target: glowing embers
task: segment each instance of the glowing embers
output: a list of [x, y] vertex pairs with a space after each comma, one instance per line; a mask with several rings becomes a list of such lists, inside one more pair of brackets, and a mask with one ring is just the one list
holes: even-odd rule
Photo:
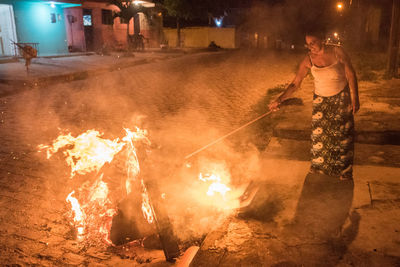
[[[89, 130], [75, 137], [70, 133], [58, 136], [54, 141], [52, 145], [39, 145], [39, 151], [47, 151], [47, 158], [49, 158], [58, 151], [62, 151], [67, 163], [71, 168], [71, 179], [78, 174], [85, 178], [83, 183], [77, 189], [72, 191], [66, 198], [71, 207], [69, 214], [73, 224], [76, 229], [78, 238], [88, 240], [102, 240], [111, 245], [112, 243], [109, 236], [113, 217], [116, 213], [116, 205], [118, 200], [130, 193], [142, 194], [144, 214], [149, 223], [153, 222], [154, 218], [144, 183], [136, 180], [140, 170], [139, 162], [137, 156], [134, 144], [139, 141], [150, 145], [146, 131], [136, 128], [135, 131], [129, 129], [125, 129], [126, 134], [121, 140], [117, 138], [113, 140], [102, 138], [102, 134], [94, 130]], [[122, 180], [118, 177], [112, 177], [107, 171], [108, 169], [105, 163], [111, 163], [116, 155], [124, 150], [126, 152], [125, 157], [119, 157], [125, 159], [126, 174]], [[143, 192], [132, 192], [132, 188], [134, 183], [140, 183], [140, 186], [134, 188], [140, 188]]]
[[[77, 231], [77, 236], [79, 240], [93, 238], [93, 240], [99, 239], [104, 241], [108, 244], [112, 243], [109, 237], [109, 231], [111, 227], [112, 219], [116, 212], [113, 202], [110, 198], [108, 185], [102, 180], [104, 174], [101, 174], [93, 184], [89, 186], [86, 182], [78, 189], [77, 198], [75, 196], [75, 191], [72, 191], [65, 200], [71, 204], [71, 211], [74, 216], [74, 220], [73, 224]], [[79, 198], [82, 205], [79, 204], [78, 198]]]

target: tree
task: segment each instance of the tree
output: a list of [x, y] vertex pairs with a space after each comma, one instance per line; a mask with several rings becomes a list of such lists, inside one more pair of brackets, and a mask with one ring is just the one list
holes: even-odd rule
[[[130, 29], [130, 21], [133, 17], [135, 25], [138, 25], [139, 22], [138, 17], [139, 13], [143, 13], [147, 15], [149, 8], [146, 8], [141, 5], [137, 5], [131, 0], [109, 0], [109, 5], [114, 5], [118, 7], [120, 11], [114, 12], [113, 17], [114, 19], [118, 17], [119, 17], [127, 23], [127, 41], [129, 45], [130, 37], [129, 33]], [[134, 29], [134, 36], [139, 35], [140, 31], [140, 27], [135, 26]]]
[[181, 27], [180, 23], [182, 19], [188, 20], [194, 16], [194, 11], [195, 3], [190, 0], [165, 0], [162, 5], [167, 11], [168, 15], [169, 15], [176, 18], [177, 36], [177, 42], [176, 46], [179, 47], [181, 46]]
[[177, 47], [181, 47], [181, 24], [182, 20], [190, 20], [196, 18], [208, 18], [212, 16], [218, 16], [223, 15], [225, 10], [228, 6], [228, 2], [223, 0], [204, 0], [200, 1], [192, 0], [166, 0], [162, 1], [158, 1], [162, 7], [166, 10], [169, 16], [176, 18], [177, 36]]

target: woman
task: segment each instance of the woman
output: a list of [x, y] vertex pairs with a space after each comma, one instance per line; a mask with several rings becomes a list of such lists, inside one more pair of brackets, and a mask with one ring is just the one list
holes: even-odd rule
[[359, 109], [358, 85], [356, 75], [351, 63], [350, 59], [341, 46], [325, 45], [323, 35], [316, 33], [307, 33], [305, 39], [310, 52], [303, 60], [300, 65], [296, 76], [283, 93], [274, 101], [269, 106], [270, 110], [278, 110], [281, 103], [288, 98], [300, 87], [301, 83], [310, 69], [314, 79], [314, 90], [312, 120], [312, 146], [311, 150], [312, 154], [310, 173], [322, 173], [345, 180], [352, 179], [352, 169], [354, 153], [354, 121], [353, 116]]

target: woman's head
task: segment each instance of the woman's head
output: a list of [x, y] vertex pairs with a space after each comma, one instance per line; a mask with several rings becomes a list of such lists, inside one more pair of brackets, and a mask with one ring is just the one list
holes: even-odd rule
[[314, 30], [312, 31], [308, 31], [305, 36], [305, 38], [307, 46], [311, 52], [312, 53], [318, 53], [323, 48], [324, 38], [325, 40], [324, 36], [325, 36], [323, 32], [318, 30], [319, 31]]

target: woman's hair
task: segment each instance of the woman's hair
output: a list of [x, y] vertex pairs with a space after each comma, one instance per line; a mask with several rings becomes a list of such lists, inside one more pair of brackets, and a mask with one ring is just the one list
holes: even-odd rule
[[325, 40], [325, 31], [321, 29], [309, 29], [305, 32], [305, 36], [312, 36], [317, 38], [321, 40]]

